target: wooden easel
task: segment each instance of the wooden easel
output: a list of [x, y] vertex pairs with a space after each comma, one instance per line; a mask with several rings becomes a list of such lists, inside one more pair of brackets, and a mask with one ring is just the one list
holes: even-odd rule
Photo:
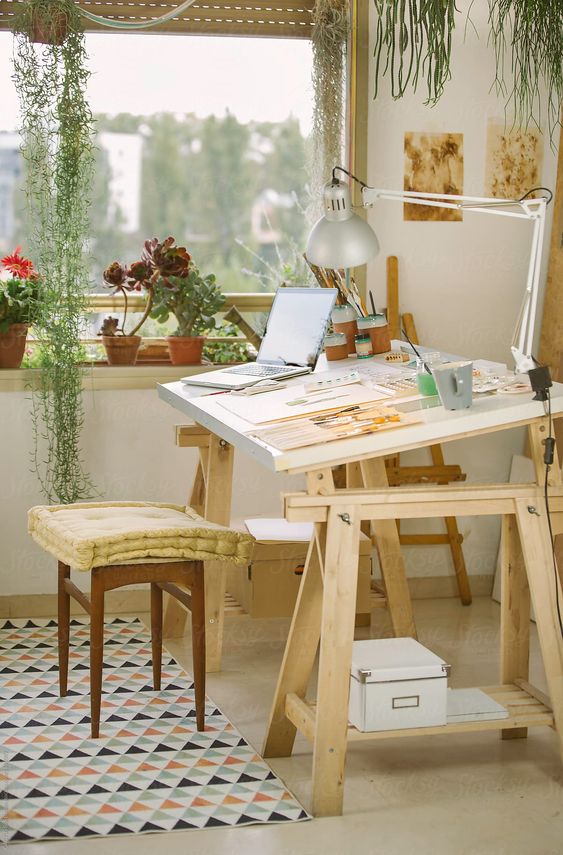
[[[453, 482], [465, 481], [466, 477], [459, 465], [445, 465], [441, 444], [436, 444], [429, 447], [432, 461], [431, 465], [410, 467], [400, 465], [400, 455], [386, 459], [387, 478], [390, 486], [425, 484], [447, 485]], [[444, 517], [446, 532], [441, 534], [427, 533], [404, 534], [400, 532], [400, 520], [396, 520], [401, 545], [449, 545], [456, 577], [461, 604], [469, 605], [473, 600], [462, 548], [463, 537], [459, 531], [455, 517]], [[401, 324], [399, 311], [398, 282], [398, 258], [390, 255], [387, 259], [387, 314], [391, 339], [401, 339]], [[409, 337], [414, 344], [418, 344], [418, 338], [412, 314], [403, 313], [402, 323]]]

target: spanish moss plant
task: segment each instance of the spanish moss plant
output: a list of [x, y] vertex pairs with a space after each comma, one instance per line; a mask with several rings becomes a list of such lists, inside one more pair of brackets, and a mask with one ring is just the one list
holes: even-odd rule
[[312, 221], [319, 216], [322, 197], [322, 188], [333, 167], [342, 161], [344, 114], [344, 87], [346, 64], [346, 48], [349, 25], [348, 14], [348, 4], [342, 0], [316, 0], [312, 41], [313, 54], [312, 77], [314, 96], [310, 173], [311, 177], [311, 205], [308, 214]]
[[[507, 106], [512, 105], [514, 110], [514, 124], [524, 128], [532, 124], [540, 126], [546, 118], [552, 140], [554, 130], [558, 126], [563, 95], [563, 10], [560, 0], [489, 0], [489, 16], [491, 39], [495, 50], [497, 90], [507, 98]], [[505, 71], [505, 59], [507, 52], [510, 57], [510, 76]], [[542, 91], [545, 85], [545, 115], [542, 116]]]
[[88, 232], [88, 213], [93, 157], [92, 116], [84, 95], [88, 76], [81, 16], [72, 0], [30, 0], [20, 6], [14, 26], [14, 80], [20, 100], [22, 152], [26, 165], [26, 194], [31, 231], [29, 241], [35, 265], [41, 277], [41, 298], [39, 316], [33, 326], [42, 352], [40, 381], [33, 393], [33, 414], [35, 430], [34, 467], [47, 500], [70, 503], [92, 495], [92, 484], [83, 467], [80, 444], [84, 415], [82, 395], [82, 369], [83, 349], [80, 342], [84, 327], [88, 275], [84, 250]]
[[427, 99], [425, 103], [434, 105], [441, 96], [446, 83], [451, 77], [450, 66], [452, 34], [455, 24], [456, 0], [374, 0], [377, 17], [374, 54], [375, 68], [374, 99], [378, 94], [380, 78], [389, 72], [391, 83], [391, 92], [394, 99], [402, 97], [410, 84], [415, 91], [422, 76], [426, 79]]

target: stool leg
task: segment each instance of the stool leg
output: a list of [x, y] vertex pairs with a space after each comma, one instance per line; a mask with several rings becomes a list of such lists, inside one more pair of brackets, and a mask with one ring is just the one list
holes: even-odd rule
[[153, 687], [155, 691], [160, 691], [161, 687], [162, 634], [163, 618], [163, 591], [157, 583], [151, 583], [151, 633], [152, 655], [153, 681]]
[[66, 591], [64, 585], [66, 579], [70, 578], [70, 567], [59, 560], [58, 565], [58, 652], [60, 696], [65, 697], [67, 693], [68, 678], [70, 615], [70, 596]]
[[205, 689], [206, 667], [205, 634], [206, 625], [205, 620], [204, 571], [203, 562], [194, 562], [194, 583], [191, 588], [192, 612], [192, 644], [196, 716], [197, 730], [202, 732], [205, 727]]
[[91, 590], [90, 658], [90, 681], [91, 703], [91, 738], [99, 738], [103, 659], [104, 623], [104, 592], [103, 579], [94, 568], [92, 571]]

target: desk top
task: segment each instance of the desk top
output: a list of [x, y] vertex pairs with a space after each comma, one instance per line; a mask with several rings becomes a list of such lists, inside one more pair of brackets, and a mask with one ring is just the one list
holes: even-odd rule
[[[432, 398], [404, 406], [409, 408], [421, 406], [422, 421], [395, 429], [287, 451], [280, 451], [247, 434], [254, 426], [222, 407], [219, 396], [207, 394], [213, 390], [187, 386], [178, 381], [167, 384], [158, 384], [159, 397], [200, 425], [224, 439], [236, 448], [258, 460], [264, 466], [275, 471], [304, 472], [362, 459], [390, 455], [437, 443], [441, 443], [531, 423], [546, 414], [542, 402], [532, 401], [532, 393], [518, 394], [475, 395], [471, 409], [448, 412]], [[551, 390], [552, 415], [563, 414], [563, 384], [554, 384]], [[402, 403], [400, 399], [389, 399], [388, 403], [401, 409]], [[297, 386], [304, 382], [301, 376], [287, 382]], [[342, 372], [341, 364], [336, 368], [331, 370]], [[350, 368], [356, 364], [350, 360]]]

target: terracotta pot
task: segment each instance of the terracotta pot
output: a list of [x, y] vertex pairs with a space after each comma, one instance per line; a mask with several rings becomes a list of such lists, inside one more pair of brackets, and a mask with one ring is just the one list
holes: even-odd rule
[[4, 332], [0, 333], [0, 368], [20, 368], [25, 351], [26, 339], [29, 324], [19, 323], [13, 324]]
[[32, 27], [30, 38], [32, 42], [41, 44], [62, 45], [66, 38], [68, 29], [67, 16], [63, 11], [57, 11], [52, 17], [48, 16], [40, 10], [33, 10], [32, 15]]
[[200, 364], [202, 360], [202, 352], [205, 338], [201, 336], [193, 337], [168, 336], [167, 340], [170, 356], [171, 363], [174, 365], [181, 365]]
[[141, 336], [104, 336], [102, 338], [106, 353], [109, 365], [135, 365], [137, 356], [142, 340]]

